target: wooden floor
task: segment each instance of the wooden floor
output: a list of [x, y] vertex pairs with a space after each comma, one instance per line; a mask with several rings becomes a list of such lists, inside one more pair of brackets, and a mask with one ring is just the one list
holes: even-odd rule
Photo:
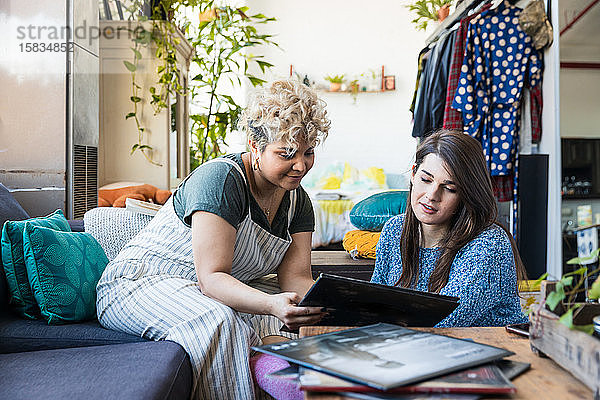
[[375, 260], [371, 259], [352, 259], [346, 251], [331, 251], [326, 250], [322, 251], [311, 251], [311, 262], [313, 277], [316, 279], [320, 273], [326, 273], [341, 276], [345, 276], [358, 279], [369, 280], [373, 271]]

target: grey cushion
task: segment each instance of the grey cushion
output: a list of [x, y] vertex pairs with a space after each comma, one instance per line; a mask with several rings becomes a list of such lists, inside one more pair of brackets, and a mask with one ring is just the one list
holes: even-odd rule
[[0, 227], [3, 226], [5, 221], [10, 220], [22, 220], [30, 218], [26, 211], [22, 207], [14, 198], [7, 188], [0, 183]]
[[[0, 232], [6, 220], [24, 220], [30, 218], [30, 217], [27, 213], [15, 199], [5, 186], [0, 183]], [[0, 314], [6, 313], [8, 294], [6, 279], [1, 261], [0, 262]], [[0, 261], [1, 259], [1, 253], [0, 255]]]
[[75, 232], [84, 232], [84, 221], [82, 220], [68, 220], [69, 225], [72, 231]]
[[189, 399], [192, 383], [191, 368], [188, 357], [183, 348], [174, 342], [164, 341], [51, 350], [0, 355], [0, 390], [4, 399], [110, 399], [114, 400], [121, 399], [133, 400], [138, 399]]
[[0, 318], [0, 353], [28, 352], [33, 351], [63, 348], [81, 347], [138, 342], [147, 342], [143, 338], [116, 331], [103, 328], [97, 321], [63, 325], [48, 325], [44, 320], [27, 320], [16, 317]]
[[149, 223], [152, 217], [147, 215], [132, 212], [124, 208], [104, 207], [99, 207], [87, 211], [84, 215], [84, 220], [85, 232], [90, 233], [98, 242], [104, 251], [109, 261], [113, 260], [127, 242], [128, 242], [142, 229]]

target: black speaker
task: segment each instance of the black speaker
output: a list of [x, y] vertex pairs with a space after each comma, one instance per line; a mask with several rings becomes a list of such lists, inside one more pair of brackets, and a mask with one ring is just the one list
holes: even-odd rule
[[546, 271], [547, 243], [548, 188], [548, 174], [549, 156], [545, 154], [519, 155], [519, 204], [518, 211], [519, 219], [518, 238], [517, 242], [520, 254], [530, 279], [536, 279]]

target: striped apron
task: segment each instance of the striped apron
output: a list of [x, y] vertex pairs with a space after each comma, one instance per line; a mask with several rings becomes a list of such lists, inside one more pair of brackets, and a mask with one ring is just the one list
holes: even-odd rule
[[[97, 306], [98, 320], [104, 327], [140, 336], [152, 340], [170, 340], [178, 343], [189, 353], [195, 379], [192, 397], [198, 399], [254, 399], [254, 386], [249, 366], [250, 346], [260, 345], [261, 338], [271, 335], [289, 335], [279, 331], [283, 323], [273, 316], [241, 313], [201, 293], [194, 266], [191, 230], [176, 215], [171, 197], [147, 226], [129, 242], [105, 270], [97, 286]], [[274, 293], [280, 291], [274, 279], [260, 279], [276, 271], [292, 241], [288, 230], [287, 239], [283, 239], [269, 233], [252, 220], [249, 209], [247, 217], [237, 227], [231, 276], [254, 287]], [[288, 229], [296, 206], [296, 191], [291, 191], [288, 215]], [[225, 158], [210, 161], [232, 164], [246, 182], [244, 173], [235, 161]]]

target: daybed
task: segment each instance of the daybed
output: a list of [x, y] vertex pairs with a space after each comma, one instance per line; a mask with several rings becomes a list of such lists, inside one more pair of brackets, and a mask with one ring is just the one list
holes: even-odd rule
[[[181, 346], [171, 341], [153, 342], [131, 335], [104, 329], [96, 320], [64, 325], [49, 325], [43, 320], [26, 320], [13, 314], [8, 304], [5, 274], [0, 269], [0, 399], [11, 399], [189, 399], [192, 385], [192, 374], [189, 358]], [[16, 202], [5, 187], [0, 184], [0, 226], [7, 220], [22, 220], [29, 217]], [[83, 221], [70, 221], [71, 228], [76, 231], [83, 231]]]

